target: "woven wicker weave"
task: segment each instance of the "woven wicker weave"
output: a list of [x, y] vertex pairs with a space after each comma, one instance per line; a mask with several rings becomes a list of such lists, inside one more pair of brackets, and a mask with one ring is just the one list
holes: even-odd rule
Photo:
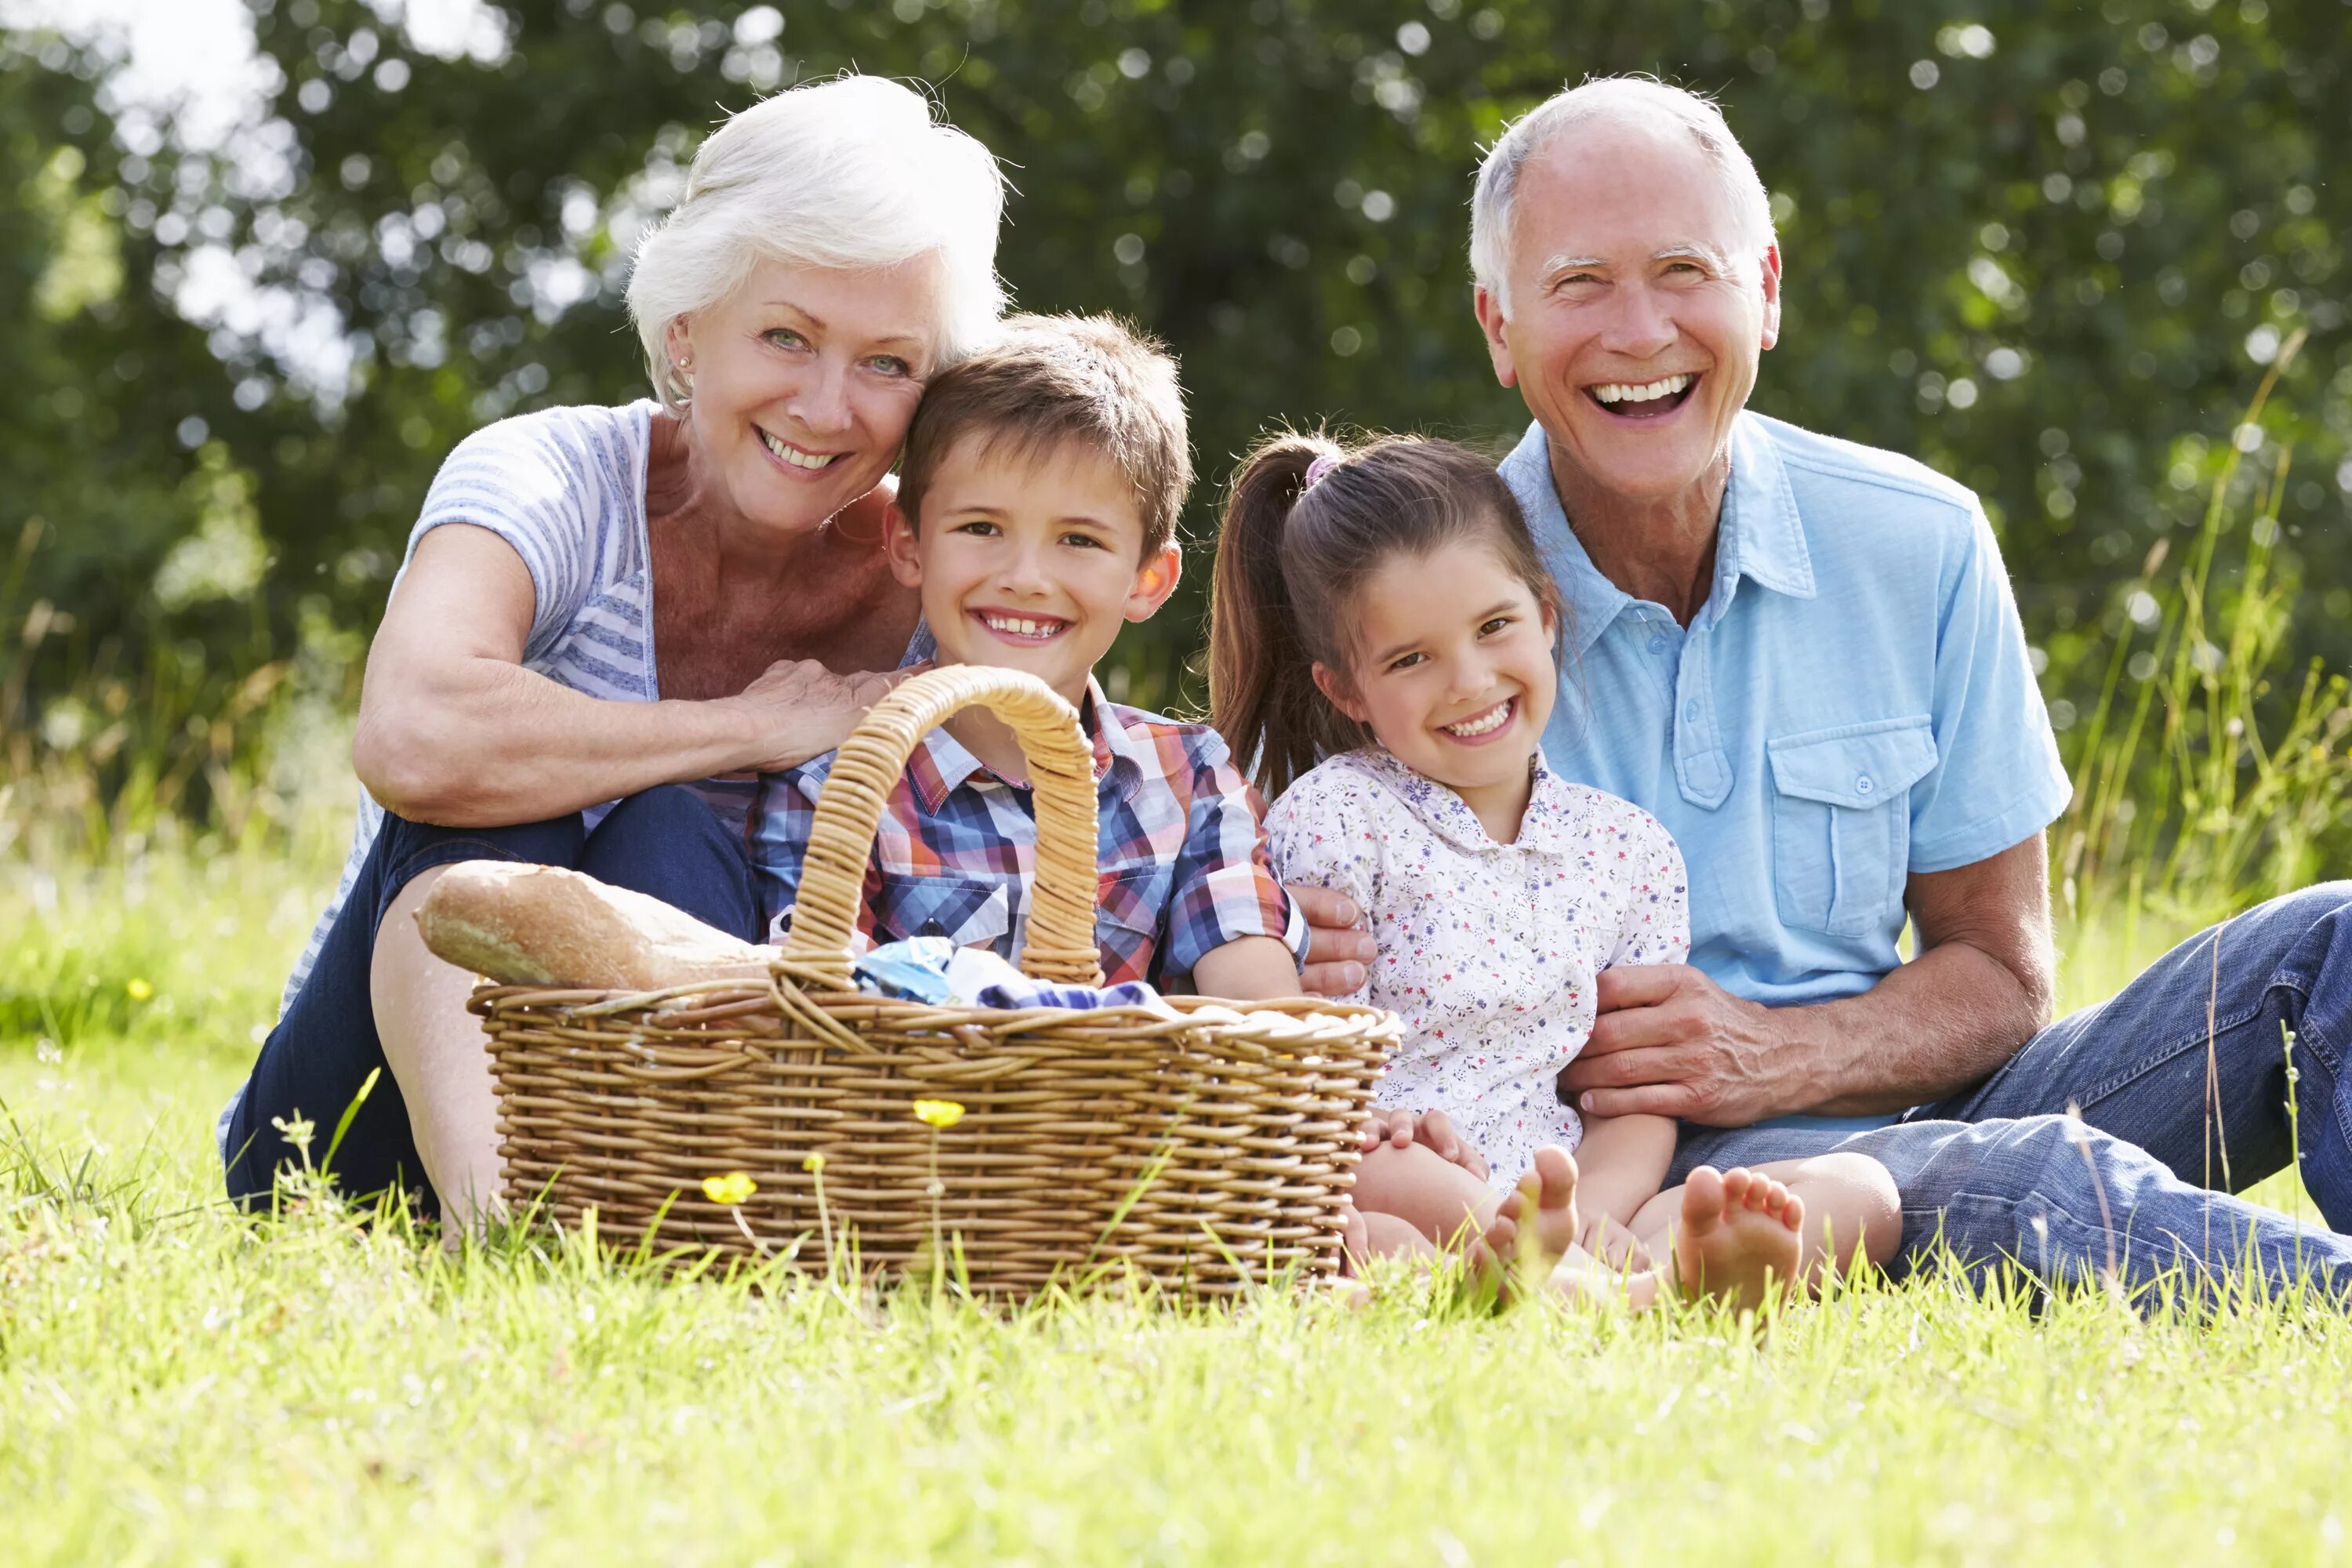
[[[493, 1057], [509, 1202], [543, 1205], [569, 1223], [593, 1205], [605, 1231], [740, 1250], [854, 1234], [862, 1264], [900, 1273], [928, 1255], [935, 1229], [951, 1239], [974, 1289], [1015, 1297], [1094, 1265], [1126, 1263], [1162, 1284], [1196, 1294], [1225, 1294], [1293, 1265], [1325, 1274], [1338, 1266], [1338, 1211], [1353, 1179], [1360, 1126], [1399, 1023], [1383, 1010], [1306, 1000], [1258, 1005], [1171, 997], [1179, 1021], [1136, 1009], [1003, 1011], [893, 1000], [854, 990], [849, 946], [870, 850], [885, 802], [921, 735], [965, 705], [984, 704], [1014, 729], [1029, 762], [1038, 818], [1037, 870], [1021, 966], [1035, 978], [1095, 984], [1096, 815], [1092, 756], [1072, 708], [1040, 682], [1020, 672], [962, 667], [910, 679], [880, 702], [840, 751], [815, 815], [792, 934], [773, 963], [771, 983], [713, 981], [641, 994], [485, 985], [474, 994]], [[705, 1177], [745, 1171], [758, 1189], [737, 1213], [705, 1197]], [[937, 1131], [912, 1112], [917, 1099], [958, 1101], [963, 1117]], [[803, 1245], [801, 1261], [821, 1268], [823, 1247]]]

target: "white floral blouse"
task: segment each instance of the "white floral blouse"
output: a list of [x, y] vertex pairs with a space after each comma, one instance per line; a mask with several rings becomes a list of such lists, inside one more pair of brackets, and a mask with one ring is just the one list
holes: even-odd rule
[[1564, 781], [1535, 759], [1533, 790], [1516, 843], [1497, 844], [1459, 795], [1414, 773], [1384, 751], [1370, 747], [1329, 759], [1300, 778], [1271, 808], [1266, 821], [1277, 878], [1343, 891], [1364, 910], [1378, 952], [1366, 985], [1349, 998], [1397, 1011], [1407, 1032], [1377, 1095], [1383, 1107], [1421, 1111], [1444, 1110], [1486, 1157], [1497, 1189], [1516, 1182], [1542, 1144], [1580, 1142], [1580, 1121], [1557, 1096], [1556, 1076], [1591, 1037], [1597, 972], [1620, 963], [1681, 963], [1689, 949], [1685, 863], [1665, 827], [1641, 808], [1603, 792]]

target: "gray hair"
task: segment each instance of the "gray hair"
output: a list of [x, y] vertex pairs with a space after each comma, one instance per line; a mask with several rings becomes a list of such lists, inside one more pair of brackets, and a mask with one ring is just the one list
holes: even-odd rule
[[1723, 179], [1740, 225], [1742, 247], [1758, 258], [1776, 241], [1769, 198], [1755, 167], [1714, 102], [1696, 93], [1645, 77], [1596, 78], [1559, 93], [1511, 123], [1487, 153], [1477, 174], [1473, 200], [1470, 258], [1475, 281], [1490, 294], [1504, 315], [1509, 315], [1508, 270], [1514, 196], [1522, 167], [1560, 133], [1577, 125], [1604, 120], [1678, 130], [1691, 136]]
[[974, 138], [934, 119], [931, 102], [906, 86], [884, 78], [847, 76], [781, 92], [733, 116], [704, 141], [692, 161], [682, 199], [637, 248], [626, 299], [657, 394], [674, 406], [687, 395], [665, 346], [671, 322], [728, 299], [762, 258], [809, 268], [866, 269], [934, 257], [939, 268], [943, 363], [960, 357], [989, 335], [1006, 301], [993, 265], [1005, 184], [993, 156]]

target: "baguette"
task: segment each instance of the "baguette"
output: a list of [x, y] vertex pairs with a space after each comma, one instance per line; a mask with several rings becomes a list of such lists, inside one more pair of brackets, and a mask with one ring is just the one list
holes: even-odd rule
[[740, 941], [652, 897], [603, 883], [591, 876], [561, 868], [480, 859], [453, 865], [437, 879], [416, 914], [425, 945], [438, 957], [499, 984], [644, 992], [709, 978], [763, 979], [772, 950]]

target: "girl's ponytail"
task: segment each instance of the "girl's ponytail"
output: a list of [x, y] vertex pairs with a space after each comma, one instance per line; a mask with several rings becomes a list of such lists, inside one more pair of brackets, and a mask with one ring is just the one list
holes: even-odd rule
[[1267, 798], [1272, 799], [1323, 757], [1364, 743], [1363, 731], [1331, 706], [1311, 678], [1317, 640], [1307, 635], [1284, 573], [1283, 537], [1316, 459], [1340, 460], [1343, 450], [1327, 437], [1285, 432], [1265, 439], [1244, 458], [1232, 483], [1219, 536], [1213, 575], [1209, 679], [1212, 721]]

